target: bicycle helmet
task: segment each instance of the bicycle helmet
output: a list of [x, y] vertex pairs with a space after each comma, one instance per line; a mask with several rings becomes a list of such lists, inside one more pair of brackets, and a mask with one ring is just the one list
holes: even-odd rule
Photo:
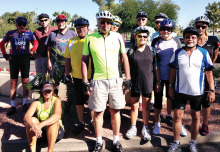
[[16, 24], [20, 23], [24, 23], [27, 24], [28, 22], [27, 18], [22, 16], [18, 17], [16, 19]]
[[38, 19], [41, 20], [43, 18], [49, 18], [49, 15], [45, 13], [43, 13], [39, 15]]
[[174, 29], [175, 25], [173, 21], [171, 19], [167, 18], [165, 19], [164, 20], [160, 22], [160, 28], [167, 28]]
[[143, 17], [144, 17], [148, 18], [148, 14], [146, 12], [142, 11], [141, 11], [137, 13], [136, 18]]
[[121, 24], [122, 24], [122, 21], [120, 17], [118, 16], [114, 16], [113, 18], [113, 22], [117, 22]]
[[156, 22], [158, 20], [162, 21], [163, 20], [169, 17], [167, 15], [163, 13], [160, 13], [158, 14], [154, 17], [154, 21]]
[[183, 32], [183, 36], [184, 38], [187, 33], [191, 33], [196, 35], [199, 36], [199, 31], [194, 27], [187, 27]]
[[87, 19], [83, 18], [78, 18], [78, 19], [74, 21], [74, 25], [75, 27], [79, 25], [89, 25], [89, 21]]
[[140, 33], [147, 33], [147, 35], [149, 35], [149, 31], [146, 26], [140, 26], [136, 28], [134, 32], [135, 35], [138, 35]]
[[106, 10], [104, 10], [96, 14], [96, 17], [97, 19], [102, 18], [106, 18], [112, 20], [113, 19], [113, 15], [108, 11]]
[[208, 25], [209, 25], [210, 21], [206, 16], [200, 16], [196, 18], [194, 23], [196, 24], [200, 22], [204, 23]]
[[56, 22], [61, 21], [67, 21], [68, 20], [66, 16], [62, 14], [60, 16], [59, 14], [56, 18]]

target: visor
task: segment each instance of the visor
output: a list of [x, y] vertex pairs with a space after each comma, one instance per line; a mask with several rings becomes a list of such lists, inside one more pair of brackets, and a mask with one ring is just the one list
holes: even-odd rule
[[51, 84], [45, 84], [44, 86], [43, 84], [43, 88], [42, 91], [49, 90], [53, 90], [53, 85]]

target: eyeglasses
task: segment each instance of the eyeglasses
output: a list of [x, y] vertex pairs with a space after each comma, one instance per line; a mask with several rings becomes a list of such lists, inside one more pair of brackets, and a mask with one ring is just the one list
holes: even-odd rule
[[139, 37], [137, 38], [143, 38], [145, 39], [149, 36], [136, 35]]
[[26, 27], [27, 24], [25, 23], [19, 23], [16, 25]]
[[198, 38], [195, 36], [187, 36], [184, 38], [188, 39], [192, 38], [190, 39], [194, 40]]
[[161, 32], [162, 31], [172, 32], [172, 30], [168, 28], [160, 28]]
[[120, 27], [120, 24], [114, 23], [111, 24], [114, 26]]
[[103, 24], [108, 23], [106, 24], [111, 24], [111, 21], [102, 21], [99, 23]]
[[136, 20], [141, 21], [141, 20], [144, 21], [147, 19], [143, 18], [139, 18]]
[[160, 21], [157, 21], [154, 23], [159, 24], [160, 24]]
[[45, 22], [49, 20], [47, 19], [43, 20], [40, 20], [40, 22]]
[[201, 29], [205, 29], [207, 26], [196, 25], [197, 30], [198, 29], [203, 28]]

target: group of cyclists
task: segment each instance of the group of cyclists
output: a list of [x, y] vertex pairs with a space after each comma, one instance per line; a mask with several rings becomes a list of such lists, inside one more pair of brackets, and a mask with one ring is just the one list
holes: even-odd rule
[[[94, 127], [96, 139], [96, 144], [93, 151], [98, 152], [102, 151], [103, 147], [102, 135], [103, 121], [103, 117], [106, 107], [109, 106], [113, 135], [113, 151], [122, 152], [126, 152], [119, 140], [121, 121], [120, 110], [126, 106], [125, 95], [131, 104], [130, 117], [131, 125], [126, 134], [126, 138], [131, 139], [138, 134], [136, 125], [140, 98], [142, 99], [142, 106], [143, 126], [141, 132], [144, 140], [151, 141], [151, 133], [149, 125], [150, 108], [151, 102], [154, 98], [154, 109], [155, 119], [152, 133], [156, 135], [160, 134], [161, 124], [162, 121], [166, 122], [168, 126], [173, 127], [174, 137], [174, 141], [170, 144], [168, 152], [177, 152], [181, 151], [180, 140], [180, 136], [186, 136], [187, 132], [182, 123], [182, 119], [187, 101], [190, 101], [192, 119], [191, 132], [191, 139], [189, 142], [189, 148], [191, 152], [198, 152], [196, 141], [198, 132], [202, 135], [209, 135], [208, 122], [211, 110], [210, 105], [215, 99], [215, 92], [213, 75], [212, 70], [219, 51], [218, 40], [214, 38], [209, 39], [207, 31], [210, 21], [206, 16], [201, 16], [195, 19], [195, 27], [189, 27], [185, 29], [183, 33], [184, 46], [183, 48], [177, 36], [174, 32], [175, 24], [166, 14], [162, 13], [157, 14], [154, 19], [158, 32], [151, 27], [147, 26], [148, 18], [148, 14], [142, 11], [138, 12], [136, 16], [138, 27], [131, 32], [131, 48], [126, 53], [125, 46], [125, 41], [123, 36], [117, 32], [123, 22], [119, 16], [113, 16], [110, 11], [103, 10], [96, 14], [98, 31], [88, 35], [89, 25], [89, 21], [83, 17], [75, 20], [74, 25], [76, 29], [76, 33], [67, 28], [67, 17], [64, 15], [58, 15], [55, 20], [58, 27], [53, 27], [49, 25], [50, 21], [49, 15], [44, 13], [39, 15], [38, 19], [41, 26], [33, 32], [26, 30], [28, 20], [24, 17], [18, 17], [16, 20], [16, 30], [9, 31], [2, 40], [0, 45], [3, 56], [10, 63], [11, 91], [10, 89], [11, 107], [7, 114], [9, 117], [16, 112], [16, 102], [15, 98], [19, 71], [20, 69], [22, 78], [23, 90], [23, 109], [26, 113], [24, 119], [27, 136], [31, 151], [36, 151], [36, 145], [37, 141], [48, 141], [48, 151], [53, 151], [54, 146], [56, 141], [62, 139], [64, 132], [64, 128], [62, 124], [61, 117], [62, 112], [61, 101], [56, 95], [58, 91], [58, 85], [62, 81], [68, 85], [73, 84], [73, 94], [79, 122], [77, 126], [76, 134], [81, 132], [85, 127], [84, 116], [84, 105], [88, 100], [88, 105], [91, 115], [91, 120], [90, 124]], [[44, 75], [48, 72], [51, 76], [43, 78], [40, 87], [41, 97], [33, 102], [29, 108], [27, 104], [28, 91], [25, 85], [29, 82], [30, 55], [34, 55], [35, 61], [36, 72]], [[164, 87], [167, 100], [167, 114], [165, 118], [161, 115]], [[11, 43], [10, 55], [6, 53], [5, 45], [8, 41]], [[202, 126], [200, 129], [200, 113], [202, 105], [203, 121]], [[30, 43], [34, 46], [30, 50]], [[172, 110], [174, 110], [174, 117], [172, 117]], [[37, 117], [33, 114], [37, 112]]]

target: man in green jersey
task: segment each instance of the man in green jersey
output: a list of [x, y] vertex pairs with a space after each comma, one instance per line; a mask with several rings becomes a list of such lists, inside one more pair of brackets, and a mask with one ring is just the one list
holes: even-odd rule
[[[108, 11], [102, 11], [96, 14], [97, 24], [99, 31], [89, 35], [86, 37], [83, 50], [82, 65], [83, 86], [84, 92], [89, 95], [89, 100], [88, 105], [90, 109], [94, 111], [94, 123], [96, 135], [96, 145], [94, 151], [96, 152], [100, 152], [103, 146], [102, 141], [102, 136], [103, 116], [106, 106], [107, 101], [109, 101], [109, 109], [111, 116], [111, 120], [113, 132], [113, 147], [114, 151], [118, 151], [123, 152], [125, 151], [122, 147], [119, 141], [119, 133], [121, 121], [120, 118], [120, 109], [124, 108], [125, 104], [125, 100], [124, 93], [122, 89], [123, 87], [125, 90], [130, 89], [131, 84], [130, 77], [130, 69], [127, 56], [125, 51], [125, 47], [121, 35], [118, 33], [110, 31], [113, 15]], [[92, 62], [92, 72], [91, 83], [88, 82], [87, 73], [87, 67], [90, 55]], [[126, 77], [126, 80], [123, 81], [120, 70], [121, 61], [123, 63]]]

